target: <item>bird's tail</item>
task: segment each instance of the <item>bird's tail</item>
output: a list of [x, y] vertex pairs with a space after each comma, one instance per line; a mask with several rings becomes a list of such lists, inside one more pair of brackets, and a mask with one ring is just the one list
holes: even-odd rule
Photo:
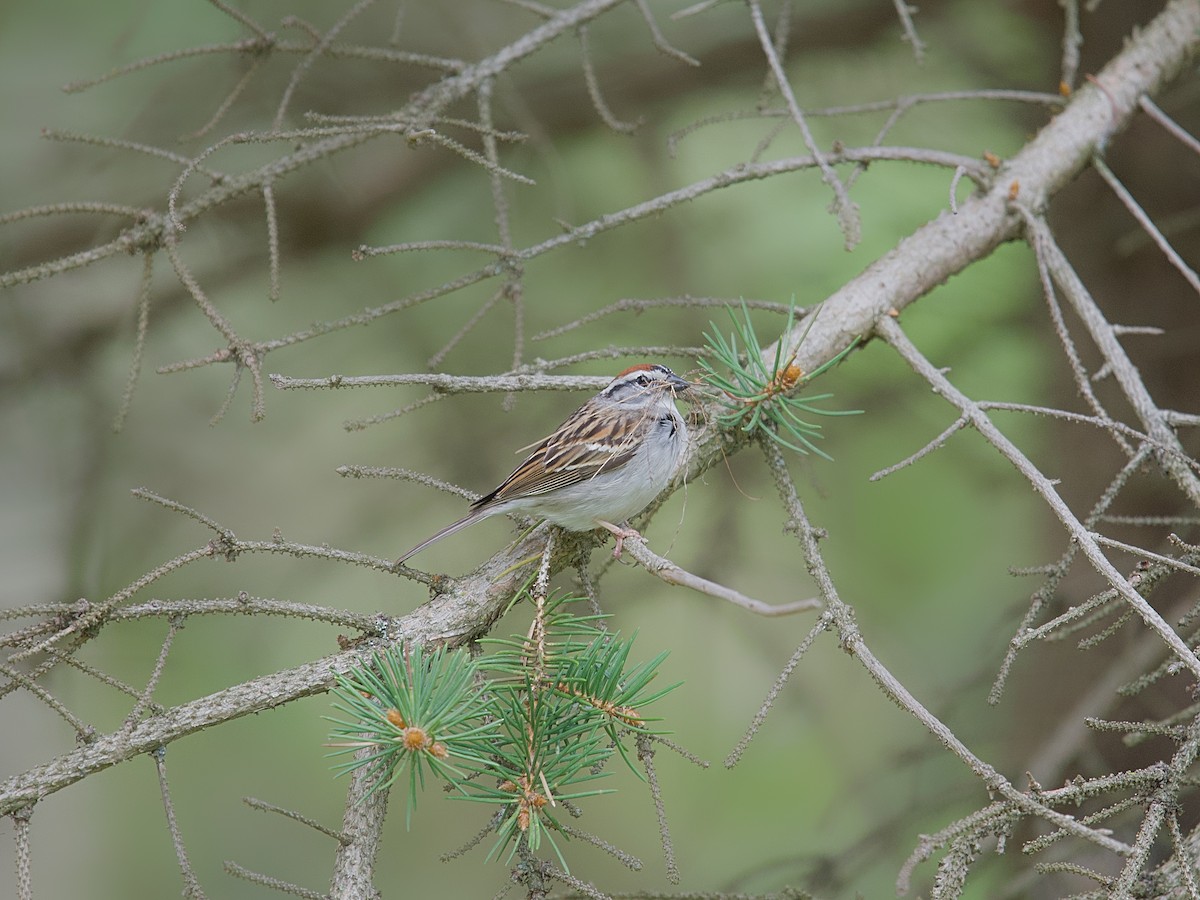
[[476, 509], [457, 521], [447, 526], [409, 550], [395, 561], [395, 565], [402, 564], [411, 557], [443, 538], [455, 533], [494, 513], [495, 509]]

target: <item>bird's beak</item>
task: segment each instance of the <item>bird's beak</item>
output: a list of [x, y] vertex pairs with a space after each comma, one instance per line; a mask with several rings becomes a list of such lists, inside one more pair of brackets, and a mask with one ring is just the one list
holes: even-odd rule
[[693, 385], [688, 381], [671, 372], [667, 382], [673, 393], [677, 394], [683, 391], [690, 389]]

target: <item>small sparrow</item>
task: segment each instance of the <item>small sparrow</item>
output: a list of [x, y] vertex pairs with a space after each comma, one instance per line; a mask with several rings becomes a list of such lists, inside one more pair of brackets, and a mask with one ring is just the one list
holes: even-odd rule
[[587, 531], [602, 526], [618, 538], [614, 555], [619, 557], [624, 539], [638, 535], [635, 530], [618, 524], [646, 507], [669, 483], [683, 457], [688, 440], [686, 426], [674, 403], [676, 395], [691, 385], [663, 365], [640, 364], [621, 372], [606, 388], [579, 408], [553, 433], [536, 445], [531, 454], [496, 488], [472, 504], [470, 513], [414, 547], [396, 561], [399, 565], [428, 546], [487, 517], [510, 512], [528, 513], [571, 531]]

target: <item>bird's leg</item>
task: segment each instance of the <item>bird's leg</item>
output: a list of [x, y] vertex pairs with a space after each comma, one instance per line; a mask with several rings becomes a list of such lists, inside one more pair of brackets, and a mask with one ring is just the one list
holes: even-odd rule
[[640, 532], [630, 527], [624, 527], [616, 525], [606, 521], [597, 519], [597, 524], [614, 534], [616, 538], [616, 544], [613, 553], [613, 559], [619, 559], [622, 553], [624, 540], [631, 538], [641, 538]]

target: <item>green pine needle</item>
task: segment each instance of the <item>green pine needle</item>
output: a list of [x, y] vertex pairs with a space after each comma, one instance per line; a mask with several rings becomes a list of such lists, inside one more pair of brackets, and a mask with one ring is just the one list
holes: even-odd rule
[[[827, 410], [813, 406], [814, 402], [830, 398], [830, 393], [801, 398], [790, 396], [790, 392], [838, 363], [858, 342], [858, 338], [838, 355], [810, 373], [801, 372], [792, 359], [782, 359], [782, 342], [777, 342], [774, 357], [769, 367], [759, 351], [760, 344], [744, 300], [739, 315], [731, 308], [727, 310], [734, 330], [728, 337], [710, 322], [711, 331], [704, 335], [717, 366], [707, 358], [700, 359], [699, 364], [705, 371], [704, 380], [725, 395], [728, 412], [717, 415], [718, 423], [725, 428], [737, 428], [748, 434], [760, 433], [781, 446], [803, 454], [811, 452], [831, 461], [830, 456], [812, 442], [824, 437], [821, 425], [807, 420], [800, 415], [839, 416], [861, 414], [862, 410]], [[790, 331], [796, 315], [794, 301], [789, 311], [784, 333]], [[810, 318], [809, 329], [815, 319], [815, 312]], [[807, 336], [807, 328], [800, 342]]]
[[418, 646], [375, 654], [369, 665], [336, 678], [334, 707], [343, 715], [331, 719], [333, 755], [356, 754], [335, 767], [341, 774], [365, 768], [372, 792], [408, 781], [408, 820], [427, 779], [444, 781], [455, 789], [454, 797], [499, 806], [494, 826], [496, 841], [487, 858], [511, 857], [523, 843], [534, 853], [546, 840], [566, 870], [567, 864], [556, 838], [563, 801], [578, 802], [610, 791], [593, 785], [616, 750], [639, 777], [625, 744], [631, 733], [652, 734], [645, 708], [679, 685], [653, 686], [666, 652], [642, 664], [630, 664], [633, 640], [599, 628], [600, 616], [575, 614], [576, 597], [549, 598], [540, 611], [543, 637], [534, 648], [529, 636], [482, 640], [493, 652], [476, 660], [463, 651], [425, 651]]
[[406, 651], [402, 646], [373, 655], [371, 665], [335, 677], [334, 706], [347, 718], [325, 717], [334, 724], [331, 735], [332, 757], [370, 749], [370, 754], [339, 763], [335, 768], [339, 776], [366, 766], [371, 785], [367, 795], [392, 785], [407, 771], [409, 796], [406, 822], [410, 822], [419, 787], [424, 787], [426, 775], [447, 781], [459, 789], [467, 774], [460, 766], [472, 769], [483, 764], [488, 739], [494, 734], [495, 725], [483, 719], [485, 708], [474, 680], [476, 667], [466, 652], [439, 649], [429, 653], [417, 645]]

